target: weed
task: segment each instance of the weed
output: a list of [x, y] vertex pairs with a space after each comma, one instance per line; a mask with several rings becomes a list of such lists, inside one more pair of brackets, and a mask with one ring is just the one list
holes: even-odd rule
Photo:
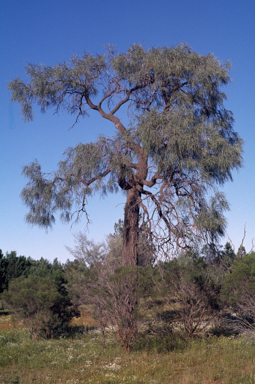
[[122, 348], [110, 338], [106, 340], [107, 347], [105, 350], [97, 340], [98, 335], [94, 332], [74, 335], [70, 338], [66, 337], [55, 340], [45, 340], [33, 341], [25, 329], [15, 329], [0, 332], [0, 384], [28, 384], [63, 383], [76, 384], [89, 383], [112, 384], [116, 383], [131, 384], [206, 384], [214, 383], [221, 384], [255, 384], [254, 358], [255, 354], [255, 343], [246, 337], [236, 337], [214, 336], [207, 339], [192, 339], [187, 341], [177, 332], [164, 330], [139, 334], [137, 342], [130, 354], [126, 355]]

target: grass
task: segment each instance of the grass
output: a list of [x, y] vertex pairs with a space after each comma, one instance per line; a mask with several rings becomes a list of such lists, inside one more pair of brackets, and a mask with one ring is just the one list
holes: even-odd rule
[[24, 328], [23, 324], [20, 322], [13, 323], [11, 315], [6, 315], [2, 314], [1, 316], [0, 314], [0, 336], [2, 331], [17, 329]]
[[133, 351], [128, 356], [111, 338], [107, 338], [107, 347], [105, 351], [98, 340], [99, 336], [96, 331], [66, 339], [32, 341], [27, 330], [18, 326], [12, 328], [10, 316], [0, 316], [0, 383], [23, 383], [27, 384], [32, 383], [67, 383], [72, 384], [89, 383], [98, 384], [122, 383], [167, 384], [171, 383], [182, 384], [207, 384], [211, 383], [238, 384], [255, 384], [255, 342], [244, 337], [212, 337], [204, 340], [196, 339], [187, 342], [177, 334], [171, 334], [163, 338], [149, 337], [139, 339]]

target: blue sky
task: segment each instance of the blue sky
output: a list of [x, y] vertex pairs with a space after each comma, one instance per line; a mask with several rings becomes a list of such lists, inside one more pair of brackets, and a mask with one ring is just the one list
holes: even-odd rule
[[[255, 152], [255, 78], [254, 74], [255, 54], [255, 0], [177, 0], [132, 0], [128, 1], [104, 0], [45, 0], [41, 1], [25, 0], [1, 0], [0, 9], [1, 64], [0, 79], [0, 135], [1, 151], [0, 174], [0, 211], [1, 215], [0, 232], [0, 247], [4, 252], [14, 250], [20, 255], [30, 256], [36, 259], [43, 257], [52, 260], [56, 257], [63, 262], [70, 256], [64, 245], [72, 247], [74, 242], [73, 234], [86, 228], [85, 218], [77, 225], [72, 226], [57, 222], [53, 229], [48, 231], [27, 225], [23, 219], [27, 211], [19, 196], [26, 182], [21, 173], [22, 167], [36, 158], [42, 165], [44, 171], [49, 172], [55, 170], [64, 150], [81, 142], [94, 141], [98, 134], [108, 129], [103, 121], [95, 115], [82, 120], [73, 129], [69, 130], [73, 123], [73, 118], [65, 114], [53, 115], [53, 111], [48, 111], [44, 116], [36, 112], [33, 122], [24, 124], [20, 115], [18, 105], [10, 103], [10, 95], [7, 89], [8, 82], [16, 77], [24, 78], [24, 68], [27, 63], [53, 65], [68, 60], [74, 54], [82, 55], [85, 50], [91, 53], [103, 53], [105, 43], [115, 44], [119, 51], [124, 51], [135, 42], [142, 43], [145, 48], [177, 45], [185, 41], [196, 51], [202, 54], [212, 53], [221, 61], [231, 60], [233, 65], [230, 75], [234, 81], [224, 89], [228, 96], [226, 107], [233, 111], [235, 119], [235, 129], [244, 140], [244, 166], [240, 171], [233, 173], [234, 181], [225, 185], [223, 189], [227, 196], [231, 209], [227, 214], [228, 225], [227, 232], [237, 249], [242, 239], [245, 223], [246, 232], [245, 247], [250, 250], [255, 231], [255, 172], [254, 168]], [[121, 194], [102, 199], [98, 196], [89, 201], [88, 209], [92, 223], [89, 227], [88, 236], [98, 241], [103, 240], [106, 235], [113, 231], [114, 223], [123, 216], [124, 198]]]

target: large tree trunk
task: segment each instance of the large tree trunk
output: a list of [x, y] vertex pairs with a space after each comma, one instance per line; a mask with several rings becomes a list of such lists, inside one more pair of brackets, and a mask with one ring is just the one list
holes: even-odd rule
[[134, 187], [129, 189], [127, 193], [127, 199], [125, 207], [124, 218], [124, 236], [123, 240], [122, 261], [122, 265], [127, 266], [132, 266], [138, 264], [138, 247], [139, 225], [138, 227], [139, 221], [139, 204], [140, 194], [138, 190]]

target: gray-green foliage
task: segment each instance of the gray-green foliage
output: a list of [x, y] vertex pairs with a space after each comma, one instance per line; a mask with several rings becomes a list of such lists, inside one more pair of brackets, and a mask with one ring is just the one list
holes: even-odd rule
[[105, 338], [106, 332], [113, 331], [112, 336], [116, 337], [117, 341], [122, 345], [126, 352], [129, 352], [130, 348], [134, 343], [137, 335], [137, 324], [136, 313], [140, 296], [140, 272], [139, 267], [134, 266], [130, 267], [116, 267], [116, 261], [106, 260], [103, 264], [100, 260], [96, 260], [89, 268], [84, 268], [84, 265], [77, 269], [71, 267], [68, 272], [69, 276], [69, 289], [74, 303], [92, 308], [93, 316], [97, 322], [102, 334], [104, 348], [105, 346]]
[[[224, 233], [226, 223], [223, 214], [228, 205], [223, 194], [219, 193], [215, 187], [231, 179], [231, 170], [241, 167], [242, 141], [233, 128], [233, 115], [224, 107], [225, 93], [220, 89], [229, 82], [229, 63], [222, 64], [211, 54], [201, 56], [186, 45], [145, 50], [140, 44], [133, 44], [126, 53], [118, 54], [110, 46], [104, 55], [92, 55], [85, 53], [82, 58], [72, 57], [70, 62], [50, 67], [43, 65], [28, 65], [27, 72], [30, 80], [27, 84], [18, 78], [8, 84], [12, 94], [12, 100], [20, 103], [25, 120], [31, 120], [33, 116], [32, 104], [37, 103], [43, 112], [53, 106], [57, 111], [62, 108], [75, 115], [75, 122], [93, 110], [99, 113], [101, 117], [112, 122], [116, 129], [117, 134], [109, 139], [106, 132], [94, 143], [79, 144], [75, 147], [67, 149], [57, 171], [50, 176], [43, 173], [39, 164], [35, 162], [25, 167], [23, 171], [29, 182], [22, 192], [22, 198], [31, 211], [27, 216], [28, 222], [48, 227], [54, 223], [56, 211], [60, 211], [63, 220], [68, 221], [72, 219], [74, 209], [78, 215], [86, 210], [87, 197], [98, 191], [104, 194], [122, 189], [128, 191], [130, 198], [132, 193], [140, 210], [140, 225], [142, 230], [171, 244], [183, 247], [192, 243], [195, 235], [213, 240]], [[120, 109], [127, 109], [130, 120], [129, 126], [125, 127], [119, 114]], [[128, 220], [124, 220], [124, 239], [128, 238]], [[131, 230], [138, 232], [135, 223]], [[135, 248], [139, 242], [132, 240]], [[127, 203], [126, 210], [131, 209]]]
[[209, 269], [210, 265], [206, 264], [202, 257], [198, 257], [194, 251], [187, 255], [181, 254], [179, 258], [158, 266], [162, 280], [159, 284], [163, 289], [162, 297], [167, 301], [169, 310], [162, 316], [167, 321], [171, 322], [173, 326], [181, 325], [181, 329], [183, 329], [187, 337], [192, 337], [196, 335], [204, 335], [214, 324], [214, 320], [220, 317], [221, 313], [220, 303], [219, 299], [220, 285], [216, 283], [212, 277]]
[[[119, 219], [119, 220], [114, 226], [114, 233], [108, 235], [106, 240], [107, 244], [107, 261], [116, 267], [121, 265], [121, 257], [123, 245], [124, 229], [124, 224], [123, 220]], [[147, 232], [140, 233], [139, 237], [138, 250], [138, 266], [145, 266], [151, 264], [155, 261], [155, 250], [152, 243], [146, 233]]]
[[231, 273], [227, 274], [223, 285], [222, 294], [222, 298], [235, 313], [232, 321], [227, 324], [239, 332], [244, 331], [251, 331], [254, 335], [255, 327], [255, 252], [251, 252], [251, 253], [243, 257], [236, 259], [232, 265]]
[[104, 263], [108, 259], [108, 255], [109, 251], [107, 247], [106, 243], [96, 243], [92, 240], [88, 240], [86, 233], [80, 232], [75, 235], [75, 248], [66, 247], [68, 251], [72, 254], [72, 256], [82, 264], [88, 268], [89, 268], [98, 263]]

